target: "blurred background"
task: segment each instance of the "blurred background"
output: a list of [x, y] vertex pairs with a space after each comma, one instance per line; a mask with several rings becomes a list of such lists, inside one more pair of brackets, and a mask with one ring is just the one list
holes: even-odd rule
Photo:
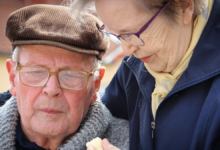
[[[10, 13], [18, 9], [29, 5], [38, 4], [45, 4], [58, 5], [62, 4], [63, 0], [0, 0], [0, 92], [4, 92], [8, 90], [9, 86], [9, 82], [8, 75], [5, 65], [5, 61], [11, 58], [12, 51], [12, 47], [10, 42], [5, 36], [5, 32], [6, 22]], [[102, 94], [103, 93], [105, 88], [109, 83], [116, 72], [121, 62], [123, 57], [122, 50], [121, 46], [112, 42], [111, 41], [110, 46], [105, 55], [103, 59], [102, 66], [106, 66], [106, 71], [101, 85], [100, 94]]]

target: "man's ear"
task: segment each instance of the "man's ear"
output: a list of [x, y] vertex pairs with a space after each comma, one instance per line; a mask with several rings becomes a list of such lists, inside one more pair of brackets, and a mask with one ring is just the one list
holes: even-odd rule
[[98, 71], [100, 75], [98, 79], [97, 78], [95, 82], [94, 80], [95, 85], [95, 89], [97, 93], [98, 92], [100, 88], [101, 82], [102, 79], [105, 73], [105, 70], [106, 68], [102, 66], [103, 67], [98, 68], [97, 71]]
[[180, 13], [182, 14], [178, 14], [182, 16], [182, 21], [184, 25], [188, 25], [193, 21], [194, 9], [194, 1], [192, 0], [175, 0], [175, 1], [177, 5], [178, 6], [175, 6], [180, 8]]
[[9, 76], [10, 88], [9, 86], [10, 93], [14, 96], [16, 96], [15, 80], [15, 69], [16, 63], [10, 59], [7, 59], [6, 62], [6, 66]]
[[105, 66], [104, 68], [103, 66], [99, 68], [95, 71], [98, 71], [100, 75], [99, 76], [94, 82], [95, 89], [93, 95], [93, 97], [91, 101], [91, 104], [93, 104], [97, 98], [97, 92], [99, 91], [101, 83], [101, 81], [104, 75], [105, 71]]

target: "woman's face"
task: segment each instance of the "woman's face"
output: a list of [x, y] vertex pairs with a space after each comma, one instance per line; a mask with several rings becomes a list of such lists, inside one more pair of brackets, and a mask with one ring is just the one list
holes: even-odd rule
[[[181, 15], [176, 19], [176, 23], [172, 22], [161, 14], [154, 20], [154, 21], [139, 37], [144, 41], [145, 45], [143, 46], [136, 46], [132, 45], [125, 41], [121, 40], [123, 50], [125, 55], [129, 56], [133, 54], [142, 61], [146, 63], [153, 71], [162, 72], [172, 72], [177, 66], [186, 52], [188, 48], [191, 38], [191, 25], [185, 25], [182, 20], [184, 19]], [[154, 14], [150, 12], [142, 11], [136, 7], [131, 0], [96, 0], [96, 7], [98, 14], [105, 25], [108, 32], [112, 33], [117, 35], [125, 33], [135, 33], [139, 31], [141, 27], [149, 21]]]

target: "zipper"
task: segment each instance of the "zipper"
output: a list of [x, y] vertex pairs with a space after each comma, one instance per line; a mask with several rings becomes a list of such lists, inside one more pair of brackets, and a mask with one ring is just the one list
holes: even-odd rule
[[151, 122], [152, 134], [152, 138], [153, 140], [153, 135], [155, 128], [155, 122], [153, 121]]

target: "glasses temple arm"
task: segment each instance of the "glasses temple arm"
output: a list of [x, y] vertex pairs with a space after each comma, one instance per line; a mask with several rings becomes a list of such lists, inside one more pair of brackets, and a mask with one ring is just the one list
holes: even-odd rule
[[145, 30], [147, 29], [145, 28], [148, 28], [158, 15], [169, 5], [171, 1], [168, 1], [162, 8], [162, 9], [155, 14], [142, 28], [136, 33], [136, 37], [137, 35], [139, 38], [140, 34], [141, 33]]

